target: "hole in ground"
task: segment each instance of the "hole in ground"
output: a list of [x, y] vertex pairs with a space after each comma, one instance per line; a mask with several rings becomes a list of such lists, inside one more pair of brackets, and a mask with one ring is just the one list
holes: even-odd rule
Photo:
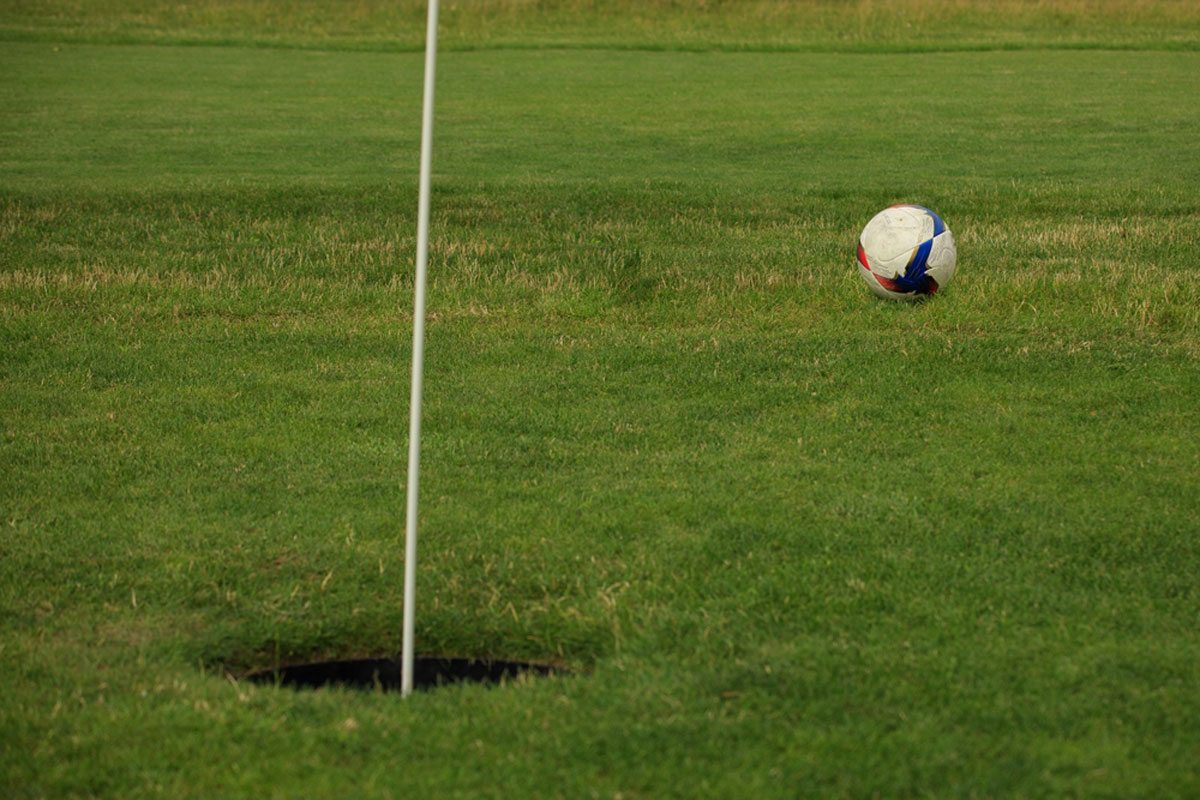
[[[317, 689], [337, 686], [361, 690], [401, 691], [402, 661], [398, 658], [375, 658], [317, 662], [273, 668], [248, 674], [242, 678], [256, 683], [275, 684], [296, 689]], [[525, 677], [537, 677], [564, 672], [548, 665], [514, 661], [455, 658], [414, 657], [413, 690], [427, 690], [450, 684], [467, 682], [488, 685], [495, 685]]]

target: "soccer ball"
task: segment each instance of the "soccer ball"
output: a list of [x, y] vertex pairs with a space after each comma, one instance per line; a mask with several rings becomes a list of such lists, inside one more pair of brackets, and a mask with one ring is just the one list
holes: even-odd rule
[[868, 222], [860, 236], [857, 254], [860, 274], [875, 294], [886, 299], [914, 301], [935, 293], [946, 286], [952, 278], [956, 263], [956, 246], [950, 230], [936, 213], [918, 205], [896, 205], [881, 211]]

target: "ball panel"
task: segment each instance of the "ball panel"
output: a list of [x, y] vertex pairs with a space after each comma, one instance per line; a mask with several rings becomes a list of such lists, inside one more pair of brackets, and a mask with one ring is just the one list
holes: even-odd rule
[[883, 210], [869, 221], [860, 238], [869, 255], [882, 262], [892, 261], [903, 256], [907, 262], [908, 254], [926, 238], [924, 220], [915, 215], [909, 208], [896, 207]]
[[956, 244], [950, 231], [946, 230], [933, 240], [933, 246], [928, 261], [927, 274], [943, 287], [952, 279], [956, 264]]
[[931, 236], [935, 237], [945, 231], [946, 227], [944, 221], [933, 211], [925, 207], [912, 204], [902, 204], [891, 208], [896, 209], [900, 208], [913, 210], [921, 215], [927, 215], [933, 224]]

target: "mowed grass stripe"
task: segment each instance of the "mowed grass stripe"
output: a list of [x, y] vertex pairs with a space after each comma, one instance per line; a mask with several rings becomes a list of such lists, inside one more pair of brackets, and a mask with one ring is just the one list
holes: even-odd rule
[[[440, 75], [437, 176], [443, 181], [651, 179], [789, 192], [874, 192], [928, 191], [953, 179], [959, 186], [1066, 182], [1074, 190], [1106, 177], [1158, 190], [1196, 178], [1195, 159], [1189, 157], [1195, 110], [1175, 99], [1197, 91], [1194, 53], [1068, 52], [877, 55], [827, 54], [512, 53], [447, 53]], [[3, 88], [4, 167], [8, 189], [40, 188], [65, 179], [78, 191], [95, 182], [100, 189], [236, 184], [369, 185], [390, 180], [408, 184], [418, 142], [411, 120], [419, 115], [421, 59], [418, 55], [297, 53], [209, 48], [160, 49], [12, 44], [0, 56], [11, 79]], [[1155, 119], [1155, 135], [1147, 142], [1144, 121]]]
[[[1050, 0], [1033, 4], [1016, 0], [971, 4], [931, 0], [899, 0], [883, 5], [866, 0], [833, 3], [774, 0], [681, 4], [667, 0], [567, 0], [459, 0], [441, 7], [439, 40], [443, 50], [582, 48], [669, 51], [754, 51], [913, 52], [1040, 48], [1195, 49], [1200, 41], [1200, 12], [1189, 0], [1106, 0]], [[82, 4], [68, 0], [11, 0], [0, 12], [0, 37], [13, 41], [238, 46], [383, 51], [415, 51], [423, 48], [426, 4], [420, 0], [359, 0], [351, 6], [324, 2], [287, 3], [234, 3], [204, 0], [184, 4], [153, 2], [131, 5], [120, 0], [103, 0]]]

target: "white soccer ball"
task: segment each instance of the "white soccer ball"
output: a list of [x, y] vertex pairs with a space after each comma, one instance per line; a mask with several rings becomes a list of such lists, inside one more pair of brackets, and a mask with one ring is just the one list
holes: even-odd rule
[[942, 289], [950, 282], [956, 266], [956, 246], [950, 230], [936, 213], [918, 205], [896, 205], [881, 211], [867, 223], [860, 236], [857, 254], [860, 274], [874, 293], [882, 298], [909, 301], [921, 299]]

